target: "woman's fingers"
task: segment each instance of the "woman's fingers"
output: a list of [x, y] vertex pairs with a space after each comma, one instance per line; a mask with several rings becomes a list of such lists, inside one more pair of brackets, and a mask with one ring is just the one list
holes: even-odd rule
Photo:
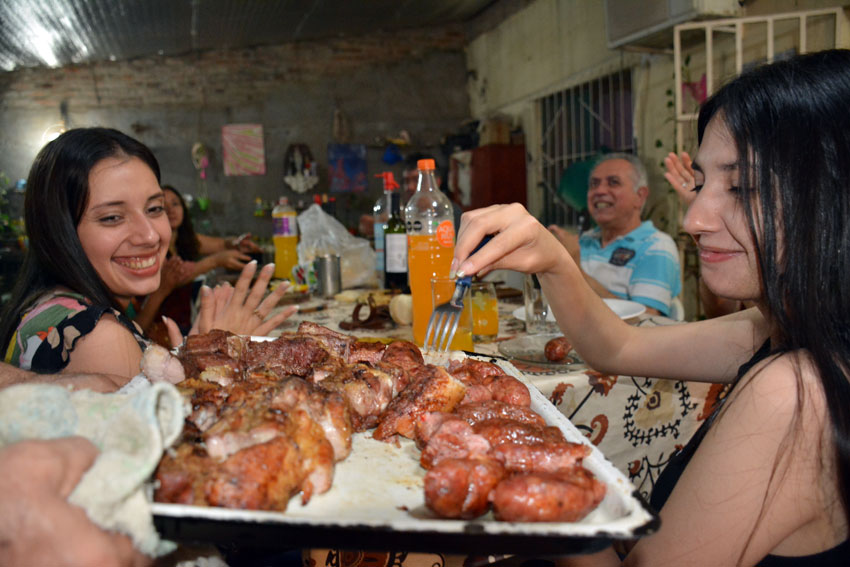
[[276, 314], [272, 317], [265, 321], [254, 330], [254, 334], [262, 336], [267, 335], [283, 323], [283, 322], [299, 310], [297, 305], [292, 305], [285, 308], [279, 313]]
[[198, 315], [190, 331], [190, 335], [207, 333], [212, 327], [215, 316], [216, 306], [215, 299], [215, 295], [212, 289], [205, 285], [202, 285], [200, 291], [200, 305]]
[[[268, 285], [274, 273], [275, 265], [271, 263], [264, 266], [259, 272], [255, 281], [250, 290], [250, 292], [244, 302], [245, 306], [253, 311], [259, 306], [268, 289]], [[283, 290], [277, 293], [273, 292], [269, 295], [273, 295], [278, 299], [286, 292]], [[278, 303], [276, 299], [272, 307]]]
[[184, 339], [183, 335], [175, 321], [170, 318], [163, 316], [162, 318], [167, 330], [169, 341], [173, 349], [174, 348], [178, 347], [183, 343]]

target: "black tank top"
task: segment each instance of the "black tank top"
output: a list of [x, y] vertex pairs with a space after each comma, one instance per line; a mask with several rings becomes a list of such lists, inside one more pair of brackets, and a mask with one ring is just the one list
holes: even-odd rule
[[[667, 465], [655, 483], [650, 500], [652, 507], [660, 511], [709, 429], [728, 395], [726, 397], [717, 405], [712, 414], [702, 425], [684, 448], [672, 455]], [[850, 565], [850, 538], [832, 548], [813, 555], [793, 557], [787, 556], [768, 555], [758, 563], [759, 567], [790, 567], [794, 566], [819, 567], [839, 566], [844, 567]], [[734, 385], [756, 364], [765, 358], [770, 354], [770, 344], [767, 340], [752, 357], [739, 368]]]

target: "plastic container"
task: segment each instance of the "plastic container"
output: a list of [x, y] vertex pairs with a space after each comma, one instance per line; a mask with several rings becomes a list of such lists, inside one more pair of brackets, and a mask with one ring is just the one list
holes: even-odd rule
[[433, 159], [424, 159], [417, 162], [418, 175], [417, 188], [405, 207], [405, 222], [408, 241], [408, 259], [409, 281], [413, 305], [413, 333], [415, 342], [419, 345], [423, 345], [428, 322], [432, 311], [431, 292], [431, 278], [448, 278], [454, 250], [455, 230], [451, 203], [438, 187], [435, 176], [435, 163]]
[[393, 190], [399, 188], [399, 184], [395, 180], [392, 172], [383, 172], [374, 176], [383, 178], [383, 193], [373, 207], [373, 224], [374, 246], [376, 254], [376, 262], [375, 269], [379, 287], [386, 287], [385, 276], [385, 242], [384, 235], [387, 222], [389, 218], [391, 205], [390, 200], [390, 196]]
[[297, 247], [298, 240], [297, 217], [296, 211], [289, 206], [287, 197], [280, 197], [279, 201], [272, 211], [273, 225], [273, 237], [275, 269], [274, 277], [281, 279], [292, 279], [292, 268], [298, 264]]

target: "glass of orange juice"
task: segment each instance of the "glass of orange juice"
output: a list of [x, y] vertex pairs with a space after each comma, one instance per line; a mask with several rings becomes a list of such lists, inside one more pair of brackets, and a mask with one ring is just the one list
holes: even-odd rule
[[498, 307], [498, 301], [495, 286], [492, 282], [477, 282], [472, 284], [470, 290], [472, 307], [473, 327], [472, 332], [474, 341], [479, 342], [491, 341], [497, 337], [499, 328]]
[[[463, 299], [463, 307], [456, 332], [449, 346], [449, 350], [460, 350], [473, 351], [472, 328], [472, 308], [469, 289], [467, 289]], [[446, 303], [451, 299], [455, 289], [456, 279], [444, 278], [431, 278], [432, 304], [432, 311], [439, 305]]]

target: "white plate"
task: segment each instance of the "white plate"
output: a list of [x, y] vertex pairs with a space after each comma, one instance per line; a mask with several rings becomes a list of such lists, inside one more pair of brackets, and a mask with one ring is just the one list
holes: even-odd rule
[[[644, 305], [637, 302], [627, 300], [606, 298], [602, 300], [621, 318], [626, 319], [636, 317], [645, 313], [646, 309]], [[512, 312], [513, 317], [525, 322], [525, 307], [519, 307]], [[547, 321], [554, 322], [556, 321], [551, 310], [547, 315]]]

